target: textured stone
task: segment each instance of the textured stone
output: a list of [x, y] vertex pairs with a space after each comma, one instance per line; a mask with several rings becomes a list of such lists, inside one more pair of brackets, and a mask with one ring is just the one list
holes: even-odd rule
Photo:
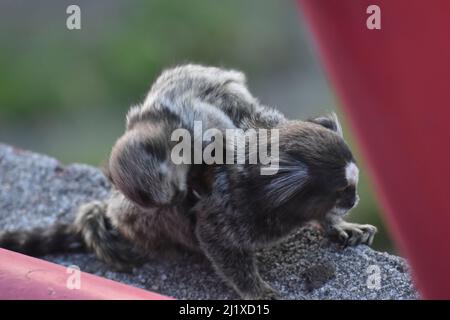
[[[353, 248], [341, 249], [325, 242], [317, 228], [310, 226], [299, 231], [287, 239], [269, 249], [258, 252], [259, 267], [263, 278], [273, 285], [287, 299], [414, 299], [418, 296], [411, 282], [406, 262], [400, 257], [375, 251], [364, 245]], [[0, 144], [0, 230], [12, 230], [52, 225], [55, 221], [72, 221], [79, 205], [93, 199], [102, 199], [108, 196], [110, 186], [100, 170], [86, 165], [76, 164], [63, 167], [58, 161], [52, 158]], [[215, 274], [206, 260], [202, 257], [180, 253], [180, 255], [152, 261], [128, 274], [113, 272], [91, 254], [68, 254], [48, 256], [44, 259], [64, 265], [78, 265], [83, 271], [178, 298], [199, 299], [228, 299], [237, 298], [234, 292], [225, 286]], [[373, 274], [379, 271], [380, 277], [379, 288]]]

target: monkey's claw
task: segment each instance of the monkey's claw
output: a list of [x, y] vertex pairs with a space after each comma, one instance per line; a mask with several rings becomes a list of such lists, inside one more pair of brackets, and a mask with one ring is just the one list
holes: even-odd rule
[[279, 292], [267, 284], [266, 284], [261, 294], [258, 298], [258, 300], [280, 300], [281, 298], [281, 296]]
[[280, 293], [276, 290], [269, 286], [267, 286], [264, 291], [262, 295], [259, 298], [259, 300], [280, 300], [281, 298], [281, 297]]
[[360, 224], [345, 222], [343, 221], [338, 224], [331, 226], [328, 235], [330, 239], [338, 243], [343, 245], [344, 247], [351, 246], [355, 246], [361, 244], [371, 245], [373, 241], [375, 235], [377, 231], [377, 227], [367, 224]]
[[246, 293], [241, 294], [241, 297], [246, 300], [277, 300], [281, 299], [281, 297], [280, 293], [265, 282], [262, 282], [260, 288], [257, 292], [249, 293], [244, 294]]

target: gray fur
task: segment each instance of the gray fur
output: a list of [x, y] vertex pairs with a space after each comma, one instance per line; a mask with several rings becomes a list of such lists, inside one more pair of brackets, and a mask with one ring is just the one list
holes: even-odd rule
[[[165, 71], [155, 82], [143, 103], [132, 108], [127, 115], [127, 130], [112, 149], [108, 167], [108, 175], [115, 189], [107, 202], [94, 202], [81, 207], [71, 232], [86, 247], [115, 268], [123, 270], [169, 248], [198, 251], [207, 257], [219, 275], [245, 299], [274, 299], [278, 295], [259, 275], [254, 255], [255, 249], [274, 244], [310, 220], [319, 220], [328, 236], [346, 245], [370, 244], [376, 229], [372, 226], [345, 223], [340, 214], [351, 209], [357, 198], [355, 186], [348, 186], [345, 174], [346, 165], [355, 160], [343, 139], [341, 128], [336, 117], [318, 118], [308, 121], [288, 120], [278, 111], [260, 104], [248, 91], [244, 75], [238, 71], [192, 65], [186, 65]], [[261, 164], [212, 165], [176, 165], [170, 162], [169, 154], [173, 144], [170, 140], [170, 133], [177, 128], [192, 130], [194, 120], [204, 121], [204, 127], [222, 130], [229, 128], [277, 128], [280, 134], [280, 171], [272, 176], [260, 175]], [[20, 247], [20, 241], [13, 242], [15, 248]], [[4, 238], [0, 237], [0, 245], [5, 244]], [[15, 238], [20, 240], [19, 231]]]

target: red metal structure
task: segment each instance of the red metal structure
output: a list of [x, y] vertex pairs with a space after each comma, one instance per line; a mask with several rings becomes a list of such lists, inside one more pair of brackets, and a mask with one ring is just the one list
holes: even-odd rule
[[[354, 129], [368, 163], [395, 239], [412, 266], [415, 280], [424, 298], [450, 299], [450, 47], [450, 1], [446, 0], [299, 0], [300, 8], [307, 19], [326, 69]], [[8, 251], [0, 249], [0, 280], [2, 284], [0, 299], [161, 299], [166, 297], [81, 272], [81, 289], [70, 290], [66, 284], [69, 275], [64, 267]], [[381, 10], [381, 30], [370, 30], [365, 26], [369, 15], [366, 11], [370, 5], [378, 5]]]
[[[378, 191], [387, 214], [388, 221], [399, 246], [413, 268], [413, 276], [424, 298], [450, 299], [450, 60], [450, 0], [423, 1], [411, 0], [299, 0], [300, 8], [310, 27], [326, 69], [354, 129], [368, 163]], [[370, 15], [366, 11], [369, 5], [378, 5], [381, 10], [381, 30], [369, 30], [366, 26], [366, 21]]]
[[0, 248], [0, 280], [1, 286], [0, 295], [0, 299], [11, 300], [17, 299], [24, 300], [30, 299], [37, 300], [47, 300], [51, 299], [60, 300], [91, 300], [95, 299], [122, 300], [154, 300], [169, 299], [171, 298], [154, 293], [82, 272], [79, 275], [79, 288], [68, 285], [69, 278], [75, 274], [69, 273], [65, 267], [6, 250]]

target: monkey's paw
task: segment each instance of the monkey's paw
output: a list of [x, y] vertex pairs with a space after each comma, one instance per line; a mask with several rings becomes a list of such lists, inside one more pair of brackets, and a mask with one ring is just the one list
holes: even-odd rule
[[263, 282], [260, 289], [257, 293], [249, 294], [242, 294], [242, 298], [246, 300], [278, 300], [282, 299], [280, 293], [265, 282]]
[[345, 247], [350, 246], [355, 246], [361, 244], [371, 245], [373, 241], [375, 235], [377, 231], [377, 227], [367, 224], [363, 224], [351, 223], [343, 221], [335, 225], [330, 226], [328, 233], [328, 238], [335, 242], [339, 243]]
[[281, 298], [281, 296], [279, 292], [271, 287], [267, 285], [267, 287], [263, 292], [258, 298], [260, 300], [280, 300]]

